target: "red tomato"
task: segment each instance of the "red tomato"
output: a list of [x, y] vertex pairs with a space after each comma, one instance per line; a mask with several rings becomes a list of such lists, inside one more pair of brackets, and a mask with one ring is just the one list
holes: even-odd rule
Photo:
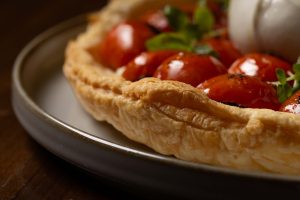
[[[167, 18], [164, 14], [163, 10], [150, 10], [140, 17], [140, 19], [141, 21], [146, 23], [151, 26], [157, 30], [161, 32], [168, 32], [172, 31], [172, 29]], [[191, 18], [192, 18], [194, 10], [195, 10], [195, 4], [187, 3], [177, 8], [179, 9], [185, 13]]]
[[153, 32], [143, 23], [136, 21], [126, 21], [119, 24], [110, 31], [107, 36], [100, 45], [100, 49], [99, 56], [102, 63], [112, 68], [112, 69], [116, 69], [124, 65], [125, 65], [139, 54], [145, 50], [145, 44], [146, 40], [153, 36], [154, 36]]
[[161, 32], [167, 32], [171, 31], [171, 26], [170, 28], [168, 20], [161, 9], [157, 11], [152, 11], [148, 12], [141, 17], [141, 21], [142, 21], [148, 24], [152, 27]]
[[237, 105], [241, 107], [254, 108], [266, 108], [276, 110], [278, 110], [280, 104], [277, 98], [276, 91], [273, 87], [264, 82], [257, 78], [243, 75], [236, 75], [224, 74], [226, 75], [221, 75], [208, 80], [198, 86], [202, 90], [208, 95], [208, 97], [216, 101], [231, 105]]
[[159, 67], [155, 72], [154, 76], [163, 80], [174, 80], [179, 81], [195, 86], [210, 78], [221, 74], [226, 73], [226, 69], [218, 60], [213, 57], [209, 56], [203, 56], [195, 54], [187, 53], [183, 53], [181, 52], [165, 60]]
[[260, 78], [261, 80], [266, 81], [277, 81], [276, 71], [277, 67], [283, 69], [285, 72], [293, 70], [290, 64], [282, 60], [272, 56], [266, 54], [252, 53], [253, 54], [248, 54], [240, 58], [235, 62], [233, 64], [229, 69], [228, 72], [231, 74], [244, 74], [250, 76], [255, 76]]
[[279, 111], [286, 112], [294, 113], [295, 114], [300, 115], [300, 90], [298, 91], [292, 96], [283, 103], [279, 110]]
[[214, 0], [207, 0], [206, 2], [208, 7], [212, 12], [214, 15], [216, 21], [215, 26], [215, 28], [223, 28], [227, 26], [227, 15], [223, 8], [221, 7], [220, 3], [219, 3]]
[[219, 56], [219, 60], [227, 67], [229, 68], [232, 64], [235, 61], [243, 55], [233, 46], [233, 45], [229, 40], [223, 39], [210, 39], [203, 42], [207, 44], [213, 49], [213, 50], [217, 52]]
[[126, 65], [125, 71], [123, 72], [122, 76], [128, 80], [133, 81], [134, 81], [138, 80], [144, 77], [152, 77], [155, 71], [162, 62], [169, 57], [179, 52], [173, 51], [169, 50], [171, 51], [166, 51], [148, 52], [144, 52], [142, 53]]

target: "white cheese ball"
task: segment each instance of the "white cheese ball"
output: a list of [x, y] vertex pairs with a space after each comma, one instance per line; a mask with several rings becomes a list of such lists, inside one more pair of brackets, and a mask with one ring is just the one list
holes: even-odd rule
[[300, 0], [231, 0], [229, 11], [229, 32], [231, 39], [236, 47], [244, 53], [255, 52], [269, 52], [283, 57], [292, 62], [296, 62], [298, 57], [300, 56]]

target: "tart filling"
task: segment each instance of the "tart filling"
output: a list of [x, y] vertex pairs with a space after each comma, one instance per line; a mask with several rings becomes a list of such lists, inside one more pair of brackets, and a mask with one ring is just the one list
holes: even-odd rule
[[[275, 111], [280, 109], [284, 111], [297, 110], [297, 97], [298, 66], [270, 55], [258, 53], [242, 55], [229, 41], [226, 29], [226, 14], [219, 11], [214, 14], [214, 9], [219, 10], [218, 4], [197, 5], [196, 12], [186, 2], [183, 8], [180, 0], [152, 1], [128, 0], [125, 5], [121, 0], [114, 0], [102, 11], [97, 14], [85, 33], [68, 45], [64, 72], [85, 109], [99, 121], [107, 121], [129, 138], [146, 145], [160, 153], [175, 156], [179, 159], [246, 170], [268, 171], [281, 173], [300, 174], [300, 134], [300, 117], [294, 114]], [[196, 40], [187, 39], [185, 33]], [[206, 16], [205, 22], [197, 23]], [[187, 1], [195, 5], [198, 1]], [[177, 22], [172, 25], [175, 16]], [[295, 81], [295, 85], [291, 85], [291, 81]], [[193, 31], [187, 31], [191, 26]], [[183, 22], [180, 26], [178, 20]], [[288, 98], [287, 102], [280, 104]]]

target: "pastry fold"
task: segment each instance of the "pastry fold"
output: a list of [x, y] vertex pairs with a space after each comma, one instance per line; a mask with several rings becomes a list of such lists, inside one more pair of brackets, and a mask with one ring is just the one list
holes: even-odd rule
[[174, 81], [163, 81], [153, 78], [147, 78], [134, 82], [127, 81], [113, 71], [97, 62], [88, 51], [99, 43], [110, 29], [121, 21], [135, 17], [142, 13], [147, 9], [162, 7], [165, 4], [174, 4], [179, 5], [184, 1], [176, 0], [125, 0], [113, 0], [101, 11], [93, 15], [85, 33], [81, 34], [76, 40], [69, 43], [66, 52], [66, 58], [63, 70], [76, 95], [83, 106], [96, 120], [108, 122], [130, 139], [148, 146], [158, 152], [165, 155], [172, 155], [183, 160], [244, 170], [261, 171], [300, 175], [300, 116], [263, 109], [244, 109], [226, 105], [211, 100], [199, 90], [189, 85]]

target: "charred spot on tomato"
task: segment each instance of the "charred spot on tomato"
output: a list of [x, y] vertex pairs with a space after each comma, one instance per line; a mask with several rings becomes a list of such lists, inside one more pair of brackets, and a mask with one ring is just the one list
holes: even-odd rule
[[246, 77], [248, 76], [241, 74], [228, 74], [227, 77], [229, 80], [232, 79], [240, 79], [241, 80], [245, 78]]

